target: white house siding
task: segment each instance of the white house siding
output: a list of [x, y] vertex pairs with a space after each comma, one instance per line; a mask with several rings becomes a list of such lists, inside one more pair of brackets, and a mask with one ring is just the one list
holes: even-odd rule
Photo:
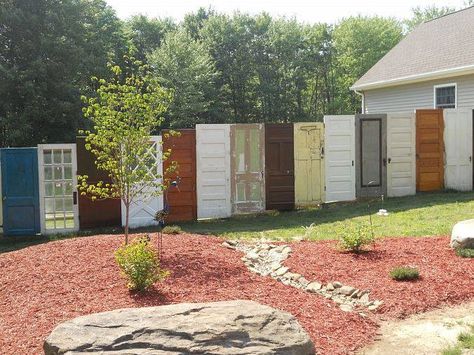
[[425, 82], [364, 91], [365, 113], [388, 113], [410, 111], [417, 109], [430, 108], [434, 108], [434, 85], [446, 84], [453, 83], [457, 83], [457, 108], [474, 108], [474, 74], [467, 76], [462, 76], [439, 80], [429, 81]]

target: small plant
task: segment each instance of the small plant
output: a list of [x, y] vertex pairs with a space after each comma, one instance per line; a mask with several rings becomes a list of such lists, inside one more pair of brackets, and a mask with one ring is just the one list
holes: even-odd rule
[[[444, 350], [443, 349], [442, 355], [461, 355], [465, 353], [470, 353], [468, 351], [474, 349], [474, 325], [470, 325], [470, 332], [464, 332], [459, 334], [458, 337], [458, 343], [455, 345]], [[466, 352], [464, 351], [469, 350]]]
[[455, 251], [457, 256], [465, 258], [474, 258], [474, 249], [472, 248], [457, 248]]
[[162, 233], [167, 234], [181, 234], [182, 232], [182, 228], [176, 225], [171, 225], [169, 226], [165, 226], [162, 231]]
[[369, 225], [364, 223], [360, 224], [354, 224], [346, 227], [341, 231], [340, 238], [339, 247], [344, 250], [355, 253], [360, 253], [369, 245], [374, 243], [375, 239], [371, 229]]
[[168, 276], [169, 272], [164, 270], [160, 267], [160, 263], [157, 251], [149, 242], [149, 236], [134, 239], [130, 244], [124, 244], [115, 251], [115, 259], [124, 276], [128, 281], [127, 286], [130, 290], [139, 291], [143, 291], [147, 289], [156, 282], [162, 280]]
[[310, 239], [310, 238], [314, 231], [316, 226], [314, 225], [316, 224], [312, 223], [308, 226], [303, 226], [304, 232], [304, 234], [303, 239], [306, 240]]
[[397, 267], [391, 270], [390, 273], [390, 277], [395, 280], [400, 281], [407, 281], [419, 279], [420, 275], [419, 274], [419, 270], [415, 267], [409, 267], [406, 266], [402, 267]]

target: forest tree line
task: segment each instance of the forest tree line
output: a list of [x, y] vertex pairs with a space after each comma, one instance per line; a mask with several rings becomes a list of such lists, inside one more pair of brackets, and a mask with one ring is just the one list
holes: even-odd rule
[[88, 126], [82, 114], [81, 95], [93, 94], [92, 77], [108, 79], [107, 63], [122, 65], [131, 57], [147, 64], [162, 86], [172, 92], [173, 100], [165, 116], [165, 127], [178, 128], [192, 127], [197, 123], [223, 123], [321, 121], [324, 114], [349, 114], [360, 111], [360, 97], [350, 90], [350, 86], [419, 23], [455, 10], [447, 7], [414, 8], [412, 18], [402, 21], [392, 18], [356, 16], [342, 19], [335, 24], [306, 24], [290, 18], [274, 18], [268, 14], [250, 15], [243, 13], [227, 15], [203, 8], [187, 15], [181, 23], [168, 18], [151, 18], [141, 15], [122, 21], [103, 0], [2, 0], [0, 11], [0, 147], [15, 146], [31, 146], [39, 143], [72, 142], [79, 129]]

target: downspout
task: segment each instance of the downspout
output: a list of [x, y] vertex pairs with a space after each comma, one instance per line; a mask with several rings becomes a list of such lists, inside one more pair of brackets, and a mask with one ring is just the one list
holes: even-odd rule
[[365, 111], [365, 97], [364, 92], [360, 92], [360, 91], [354, 89], [354, 92], [359, 95], [360, 95], [362, 99], [361, 112], [363, 114], [367, 113]]

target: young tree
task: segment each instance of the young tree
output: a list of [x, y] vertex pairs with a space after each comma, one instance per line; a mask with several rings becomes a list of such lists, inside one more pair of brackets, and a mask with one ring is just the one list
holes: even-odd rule
[[[88, 195], [93, 199], [117, 198], [122, 200], [125, 207], [125, 243], [128, 244], [129, 220], [129, 212], [131, 204], [138, 198], [145, 199], [161, 194], [166, 187], [152, 167], [156, 162], [154, 154], [150, 154], [149, 136], [162, 124], [161, 115], [165, 112], [170, 101], [170, 97], [167, 91], [161, 88], [149, 75], [146, 67], [139, 62], [134, 62], [134, 67], [129, 74], [125, 74], [119, 66], [110, 66], [114, 76], [109, 81], [94, 79], [99, 83], [94, 97], [82, 97], [86, 106], [83, 111], [85, 117], [91, 120], [94, 127], [92, 131], [87, 131], [86, 148], [95, 155], [97, 168], [108, 173], [113, 183], [107, 184], [100, 182], [88, 185], [87, 176], [79, 176], [79, 189], [82, 195]], [[169, 156], [169, 152], [165, 152], [161, 158], [165, 159]]]

